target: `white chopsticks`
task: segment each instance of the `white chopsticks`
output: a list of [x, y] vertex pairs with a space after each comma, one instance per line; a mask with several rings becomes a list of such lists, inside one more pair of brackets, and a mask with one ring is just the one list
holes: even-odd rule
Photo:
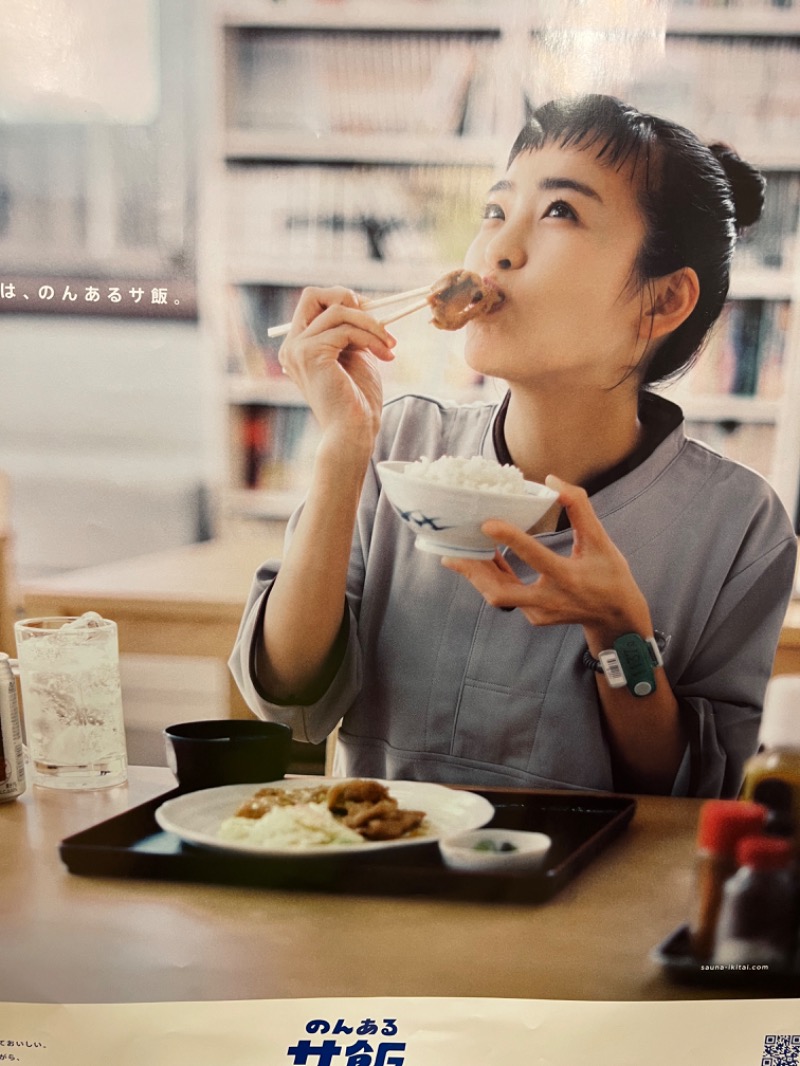
[[404, 292], [391, 295], [381, 298], [367, 301], [361, 305], [361, 309], [368, 310], [376, 309], [419, 296], [430, 294], [433, 286], [429, 285]]
[[[416, 300], [413, 304], [379, 320], [384, 324], [388, 324], [419, 310], [428, 305], [428, 298], [433, 288], [432, 284], [401, 293], [367, 301], [361, 305], [361, 310], [374, 310], [425, 295], [426, 299]], [[291, 322], [268, 328], [267, 336], [271, 338], [283, 336], [287, 334], [291, 328]]]

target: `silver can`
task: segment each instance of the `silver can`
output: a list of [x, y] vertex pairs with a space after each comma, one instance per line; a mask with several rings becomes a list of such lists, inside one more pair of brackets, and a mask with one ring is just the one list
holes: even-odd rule
[[20, 718], [15, 679], [9, 656], [0, 652], [0, 802], [14, 800], [25, 791], [26, 782]]

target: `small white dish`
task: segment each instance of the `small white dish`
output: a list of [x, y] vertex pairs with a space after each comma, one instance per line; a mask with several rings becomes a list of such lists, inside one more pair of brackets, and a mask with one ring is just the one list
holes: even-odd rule
[[540, 868], [551, 845], [551, 838], [544, 833], [499, 829], [479, 829], [458, 833], [439, 840], [440, 853], [445, 864], [452, 869], [476, 872], [486, 871], [521, 872], [531, 872]]
[[405, 472], [410, 463], [395, 461], [383, 461], [378, 464], [377, 469], [385, 493], [397, 514], [414, 535], [417, 549], [435, 554], [469, 558], [492, 559], [496, 544], [481, 532], [481, 525], [488, 519], [503, 519], [527, 531], [551, 508], [559, 494], [545, 485], [526, 481], [524, 493], [514, 494], [452, 486], [424, 479]]

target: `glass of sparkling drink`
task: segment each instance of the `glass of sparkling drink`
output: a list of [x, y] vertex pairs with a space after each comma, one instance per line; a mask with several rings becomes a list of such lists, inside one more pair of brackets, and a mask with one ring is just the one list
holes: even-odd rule
[[81, 790], [108, 788], [127, 781], [127, 759], [120, 680], [117, 624], [90, 611], [79, 618], [63, 617], [35, 618], [15, 622], [15, 631], [27, 751], [33, 784], [49, 788]]

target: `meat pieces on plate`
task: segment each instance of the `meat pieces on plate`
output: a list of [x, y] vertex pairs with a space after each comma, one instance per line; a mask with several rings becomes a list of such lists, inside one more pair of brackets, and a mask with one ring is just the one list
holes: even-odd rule
[[392, 840], [408, 834], [420, 826], [425, 816], [424, 812], [401, 809], [386, 787], [377, 781], [361, 779], [345, 780], [331, 787], [328, 796], [328, 809], [349, 827], [355, 829], [367, 840]]

